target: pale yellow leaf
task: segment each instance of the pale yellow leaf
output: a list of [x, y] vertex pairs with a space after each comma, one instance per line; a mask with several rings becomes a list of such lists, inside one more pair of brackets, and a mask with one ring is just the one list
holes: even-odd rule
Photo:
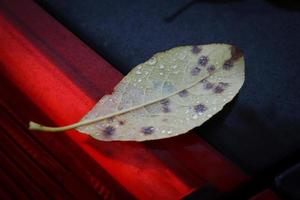
[[240, 50], [233, 46], [225, 44], [208, 44], [210, 45], [188, 46], [177, 47], [167, 51], [156, 54], [146, 62], [135, 67], [116, 87], [112, 94], [104, 96], [86, 116], [82, 120], [82, 122], [89, 120], [100, 119], [99, 121], [77, 128], [78, 131], [88, 134], [97, 139], [106, 141], [119, 140], [129, 140], [140, 141], [158, 139], [170, 137], [185, 133], [194, 128], [202, 124], [211, 117], [222, 109], [225, 104], [231, 101], [238, 92], [244, 81], [244, 59]]

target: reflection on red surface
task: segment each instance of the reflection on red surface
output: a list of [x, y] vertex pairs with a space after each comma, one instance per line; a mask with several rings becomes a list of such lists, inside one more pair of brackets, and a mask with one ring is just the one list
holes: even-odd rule
[[[51, 119], [56, 125], [64, 125], [77, 121], [95, 104], [96, 100], [112, 89], [122, 77], [114, 68], [88, 48], [79, 40], [32, 2], [26, 0], [18, 1], [7, 1], [0, 2], [1, 11], [0, 22], [0, 47], [1, 73], [13, 86], [2, 85], [1, 92], [8, 93], [0, 100], [5, 107], [24, 123], [32, 120], [51, 125], [47, 119]], [[129, 198], [135, 197], [145, 199], [177, 199], [186, 195], [205, 184], [211, 184], [221, 191], [229, 191], [248, 178], [241, 171], [197, 136], [192, 133], [169, 139], [142, 143], [130, 142], [100, 142], [73, 130], [66, 133], [34, 133], [28, 132], [33, 138], [37, 138], [47, 150], [51, 152], [78, 177], [89, 185], [103, 197], [116, 198], [122, 194]], [[16, 88], [21, 94], [9, 89]], [[40, 118], [41, 114], [47, 117]], [[69, 188], [68, 184], [64, 187]]]
[[263, 191], [251, 198], [250, 200], [280, 200], [282, 199], [278, 197], [272, 190], [268, 189], [267, 189]]

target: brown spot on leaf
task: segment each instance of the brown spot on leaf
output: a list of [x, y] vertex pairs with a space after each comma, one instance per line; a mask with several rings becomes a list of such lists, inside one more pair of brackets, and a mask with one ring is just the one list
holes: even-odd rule
[[200, 56], [199, 61], [198, 59], [198, 63], [202, 66], [205, 66], [208, 62], [208, 57], [206, 56]]
[[223, 69], [228, 70], [230, 70], [233, 66], [235, 61], [239, 59], [239, 58], [243, 56], [243, 54], [242, 50], [236, 47], [237, 46], [233, 46], [230, 48], [231, 52], [231, 58], [225, 61], [224, 66], [223, 64]]
[[181, 91], [177, 94], [181, 97], [187, 97], [189, 95], [187, 90], [183, 90]]
[[199, 47], [195, 45], [194, 47], [193, 45], [192, 52], [192, 53], [196, 54], [200, 53], [202, 49]]
[[231, 49], [231, 57], [232, 55], [231, 59], [232, 61], [236, 61], [237, 60], [241, 57], [243, 56], [243, 54], [242, 50], [235, 46], [232, 46]]
[[124, 125], [126, 123], [125, 120], [119, 120], [118, 123], [119, 121], [119, 125]]
[[195, 112], [200, 113], [202, 113], [206, 111], [207, 110], [206, 106], [202, 104], [197, 104], [199, 105], [195, 105], [194, 108]]
[[199, 74], [201, 70], [198, 66], [194, 68], [191, 70], [191, 75], [195, 76]]
[[111, 126], [107, 126], [103, 131], [103, 134], [107, 136], [109, 136], [115, 133], [115, 128]]
[[152, 134], [154, 131], [154, 127], [150, 126], [146, 127], [142, 127], [141, 132], [145, 134]]

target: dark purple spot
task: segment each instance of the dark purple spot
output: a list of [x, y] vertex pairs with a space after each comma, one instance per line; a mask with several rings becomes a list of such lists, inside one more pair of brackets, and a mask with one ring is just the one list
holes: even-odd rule
[[199, 67], [196, 67], [192, 69], [191, 72], [192, 75], [195, 76], [199, 74], [201, 70]]
[[165, 106], [168, 106], [170, 103], [169, 99], [164, 99], [160, 101], [161, 104]]
[[193, 46], [192, 51], [192, 53], [197, 54], [201, 52], [201, 48], [200, 48], [197, 46]]
[[104, 134], [108, 136], [114, 134], [115, 132], [115, 128], [111, 126], [107, 126], [109, 127], [106, 127], [103, 131]]
[[232, 68], [233, 67], [233, 63], [232, 60], [228, 60], [224, 63], [223, 68], [223, 69], [228, 70]]
[[222, 93], [224, 90], [225, 89], [221, 86], [219, 85], [214, 88], [214, 93]]
[[183, 90], [181, 91], [177, 94], [181, 97], [187, 97], [189, 95], [187, 90]]
[[124, 125], [125, 123], [125, 121], [123, 120], [118, 121], [119, 123], [119, 125]]
[[214, 89], [214, 93], [222, 93], [225, 89], [225, 88], [229, 86], [229, 83], [219, 82], [218, 84]]
[[198, 63], [202, 66], [205, 66], [208, 62], [208, 57], [206, 56], [200, 56], [199, 61], [198, 59]]
[[204, 85], [204, 89], [208, 90], [213, 88], [214, 84], [210, 82], [207, 81]]
[[154, 131], [154, 127], [150, 126], [146, 127], [142, 127], [141, 132], [145, 134], [152, 134]]
[[215, 71], [215, 66], [213, 65], [209, 65], [207, 69], [208, 72], [211, 73]]
[[206, 106], [202, 104], [199, 104], [194, 106], [194, 110], [198, 113], [202, 113], [206, 111], [207, 110]]

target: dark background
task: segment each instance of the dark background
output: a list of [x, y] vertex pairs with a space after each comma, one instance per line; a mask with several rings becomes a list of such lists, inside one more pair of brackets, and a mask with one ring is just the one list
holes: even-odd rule
[[273, 175], [279, 172], [300, 160], [300, 111], [299, 107], [300, 87], [300, 81], [298, 77], [300, 70], [300, 22], [299, 3], [295, 1], [238, 0], [234, 1], [201, 0], [197, 1], [177, 0], [130, 1], [114, 0], [101, 1], [93, 0], [37, 0], [37, 2], [81, 39], [105, 58], [125, 75], [136, 65], [143, 62], [157, 52], [177, 46], [183, 45], [217, 43], [228, 43], [237, 45], [244, 51], [246, 62], [246, 81], [239, 95], [222, 111], [202, 126], [196, 129], [200, 137], [202, 137], [250, 175], [257, 176], [261, 174]]

